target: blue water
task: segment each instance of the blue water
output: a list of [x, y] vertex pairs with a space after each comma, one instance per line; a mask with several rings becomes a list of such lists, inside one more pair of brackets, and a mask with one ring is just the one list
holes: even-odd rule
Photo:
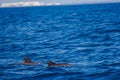
[[[82, 5], [59, 6], [37, 7], [15, 8], [1, 8], [0, 11], [0, 80], [120, 80], [120, 7], [120, 3], [115, 3], [113, 4], [104, 4]], [[57, 62], [62, 62], [74, 64], [74, 66], [68, 67], [48, 67], [46, 63], [50, 60]], [[23, 58], [26, 56], [30, 57], [34, 62], [41, 62], [41, 65], [31, 66], [20, 65], [17, 63], [23, 62]]]

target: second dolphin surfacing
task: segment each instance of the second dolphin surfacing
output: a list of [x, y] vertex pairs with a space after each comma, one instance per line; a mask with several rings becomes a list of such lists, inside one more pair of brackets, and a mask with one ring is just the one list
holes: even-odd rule
[[60, 66], [72, 66], [72, 64], [62, 63], [56, 63], [52, 61], [49, 61], [48, 64], [49, 67]]

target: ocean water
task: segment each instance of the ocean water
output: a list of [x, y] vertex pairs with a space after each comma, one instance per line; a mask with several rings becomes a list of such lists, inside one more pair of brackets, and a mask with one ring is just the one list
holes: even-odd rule
[[[81, 5], [58, 6], [37, 7], [15, 8], [0, 8], [0, 80], [120, 80], [120, 7], [120, 3], [115, 3], [113, 4], [103, 4]], [[50, 59], [58, 63], [61, 62], [70, 63], [74, 66], [66, 67], [48, 67], [47, 63]], [[25, 56], [29, 57], [35, 62], [40, 62], [43, 64], [33, 66], [21, 65], [18, 63], [22, 62]]]

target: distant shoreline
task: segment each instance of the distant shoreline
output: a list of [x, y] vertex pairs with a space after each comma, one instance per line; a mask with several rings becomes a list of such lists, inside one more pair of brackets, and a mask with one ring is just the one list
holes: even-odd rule
[[14, 2], [6, 3], [2, 3], [0, 7], [4, 8], [9, 7], [7, 8], [12, 7], [23, 7], [36, 6], [48, 6], [57, 5], [61, 5], [61, 3], [45, 3], [37, 1], [32, 1], [30, 2]]
[[55, 5], [46, 5], [34, 6], [28, 6], [16, 7], [0, 7], [1, 8], [22, 8], [35, 7], [46, 7], [59, 6], [66, 6], [79, 5], [96, 5], [109, 4], [120, 4], [120, 2], [110, 2], [108, 3], [83, 3], [85, 4], [81, 3], [71, 4], [67, 4]]

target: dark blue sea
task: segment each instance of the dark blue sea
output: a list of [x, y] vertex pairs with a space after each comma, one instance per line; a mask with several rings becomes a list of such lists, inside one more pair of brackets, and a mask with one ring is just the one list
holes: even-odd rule
[[[79, 5], [75, 5], [53, 6], [30, 7], [19, 8], [0, 8], [0, 80], [120, 80], [120, 3], [114, 3], [112, 4], [97, 4]], [[47, 62], [50, 60], [54, 61], [57, 63], [61, 63], [61, 62], [73, 64], [73, 66], [59, 67], [48, 67]], [[29, 65], [20, 65], [19, 63], [24, 61], [23, 58], [27, 56], [29, 57], [35, 62], [40, 62], [43, 64], [27, 66]]]

